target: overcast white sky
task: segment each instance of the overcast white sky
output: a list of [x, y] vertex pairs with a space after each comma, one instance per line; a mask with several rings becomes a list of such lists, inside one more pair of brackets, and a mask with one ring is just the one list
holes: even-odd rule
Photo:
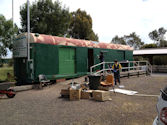
[[[110, 42], [115, 35], [121, 36], [131, 34], [129, 33], [136, 32], [145, 43], [149, 43], [153, 42], [149, 39], [148, 34], [151, 30], [157, 29], [161, 27], [167, 28], [167, 9], [166, 4], [167, 6], [167, 0], [102, 0], [58, 0], [63, 3], [62, 4], [69, 8], [70, 12], [75, 11], [79, 8], [81, 8], [81, 10], [85, 10], [88, 14], [90, 14], [93, 20], [93, 28], [94, 32], [98, 34], [99, 38], [99, 41], [104, 42]], [[9, 20], [12, 16], [12, 0], [0, 0], [0, 14], [3, 14]], [[20, 16], [19, 14], [20, 6], [28, 0], [14, 0], [14, 21], [19, 27], [20, 25]], [[36, 0], [30, 0], [31, 3]]]

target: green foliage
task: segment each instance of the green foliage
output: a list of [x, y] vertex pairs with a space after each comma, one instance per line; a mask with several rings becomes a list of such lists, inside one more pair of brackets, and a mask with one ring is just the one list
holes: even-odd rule
[[139, 49], [144, 43], [144, 41], [143, 43], [138, 35], [137, 36], [135, 32], [131, 33], [130, 35], [126, 35], [125, 38], [127, 45], [128, 45], [134, 48], [135, 49]]
[[[1, 67], [0, 70], [0, 82], [3, 81], [14, 81], [13, 67], [8, 67], [4, 66], [6, 67]], [[11, 78], [9, 78], [11, 79], [7, 78], [7, 73], [10, 73], [11, 74]]]
[[160, 40], [159, 45], [159, 47], [167, 47], [167, 41], [165, 40]]
[[167, 41], [163, 39], [165, 39], [165, 37], [164, 36], [167, 31], [167, 30], [162, 27], [157, 30], [153, 30], [153, 31], [149, 33], [149, 36], [151, 40], [155, 41], [158, 47], [167, 47]]
[[157, 44], [152, 44], [154, 43], [150, 44], [144, 44], [143, 47], [142, 45], [140, 49], [151, 48], [157, 48]]
[[[30, 5], [30, 31], [36, 33], [44, 34], [55, 35], [59, 36], [67, 34], [67, 31], [69, 27], [70, 23], [71, 16], [67, 7], [62, 7], [61, 3], [59, 1], [55, 1], [53, 4], [52, 0], [39, 0]], [[22, 27], [21, 31], [26, 33], [27, 29], [27, 5], [26, 3], [20, 8], [21, 22]]]
[[13, 48], [13, 40], [15, 36], [18, 32], [18, 29], [16, 25], [15, 25], [13, 29], [13, 24], [12, 20], [6, 20], [4, 16], [2, 15], [0, 15], [0, 59], [2, 56], [6, 56], [7, 54], [7, 49], [12, 50]]
[[1, 57], [0, 62], [0, 67], [3, 67], [3, 65], [7, 65], [10, 66], [8, 67], [13, 66], [14, 61], [13, 58], [7, 59], [2, 59]]
[[72, 17], [69, 30], [69, 34], [74, 38], [81, 39], [89, 40], [98, 41], [98, 35], [94, 33], [93, 29], [92, 28], [92, 20], [91, 16], [86, 13], [86, 11], [82, 11], [79, 9], [75, 12], [70, 13], [72, 14]]
[[118, 44], [126, 45], [126, 40], [125, 42], [124, 37], [118, 37], [117, 35], [112, 39], [111, 43]]
[[156, 41], [160, 40], [159, 39], [158, 31], [156, 30], [155, 30], [149, 33], [149, 35], [150, 39]]
[[119, 44], [128, 45], [134, 48], [135, 49], [139, 49], [144, 43], [144, 41], [143, 43], [138, 35], [137, 36], [135, 32], [132, 33], [128, 35], [124, 35], [123, 37], [118, 37], [117, 35], [112, 39], [111, 43]]
[[[30, 31], [36, 33], [52, 35], [61, 36], [71, 37], [79, 39], [84, 39], [89, 40], [98, 41], [98, 35], [93, 32], [92, 27], [92, 20], [91, 16], [86, 13], [86, 11], [82, 11], [79, 9], [75, 12], [69, 13], [69, 12], [68, 8], [62, 7], [61, 3], [59, 1], [55, 1], [53, 4], [52, 0], [39, 0], [31, 4], [30, 7]], [[20, 11], [21, 19], [21, 23], [22, 27], [21, 32], [27, 32], [27, 3], [25, 3], [25, 4], [21, 6]]]
[[10, 67], [14, 65], [14, 60], [12, 59], [10, 59], [8, 63], [9, 68]]

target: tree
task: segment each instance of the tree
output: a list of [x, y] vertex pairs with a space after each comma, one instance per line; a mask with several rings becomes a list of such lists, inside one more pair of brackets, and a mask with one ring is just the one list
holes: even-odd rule
[[167, 31], [167, 30], [162, 27], [157, 30], [153, 30], [153, 31], [149, 33], [149, 36], [151, 40], [155, 41], [158, 47], [166, 47], [167, 45], [167, 41], [166, 41], [164, 36]]
[[160, 40], [159, 47], [167, 47], [167, 41], [165, 40]]
[[111, 43], [118, 44], [126, 45], [126, 40], [125, 42], [124, 37], [118, 37], [118, 35], [117, 35], [112, 39]]
[[145, 43], [143, 42], [142, 41], [138, 35], [137, 36], [135, 32], [134, 32], [129, 35], [124, 36], [125, 40], [127, 44], [128, 45], [134, 48], [134, 49], [138, 49]]
[[149, 33], [149, 35], [150, 39], [155, 41], [159, 41], [159, 37], [158, 32], [159, 31], [155, 30]]
[[13, 24], [12, 20], [6, 20], [6, 18], [2, 15], [0, 15], [0, 60], [2, 56], [6, 56], [7, 55], [7, 51], [8, 49], [11, 50], [13, 49], [13, 40], [15, 36], [18, 32], [18, 27], [17, 29], [16, 23], [13, 28]]
[[118, 37], [117, 35], [112, 39], [111, 43], [119, 44], [128, 45], [134, 48], [134, 49], [138, 49], [145, 43], [143, 42], [142, 41], [138, 35], [137, 36], [135, 32], [132, 33], [128, 35], [124, 35], [123, 37]]
[[[71, 15], [70, 14], [68, 8], [62, 7], [61, 3], [59, 1], [55, 1], [53, 4], [52, 0], [39, 0], [31, 4], [30, 7], [30, 31], [36, 33], [46, 34], [53, 35], [66, 35], [70, 24]], [[21, 18], [22, 32], [26, 32], [27, 30], [27, 3], [25, 3], [25, 4], [21, 6], [20, 11]]]
[[157, 48], [157, 44], [151, 43], [153, 44], [144, 44], [143, 47], [142, 45], [140, 49], [151, 48]]
[[79, 9], [75, 12], [70, 13], [72, 14], [72, 18], [69, 30], [69, 34], [74, 38], [81, 39], [89, 40], [98, 41], [98, 35], [94, 33], [94, 32], [92, 28], [92, 20], [91, 16], [86, 13], [86, 11], [82, 11]]

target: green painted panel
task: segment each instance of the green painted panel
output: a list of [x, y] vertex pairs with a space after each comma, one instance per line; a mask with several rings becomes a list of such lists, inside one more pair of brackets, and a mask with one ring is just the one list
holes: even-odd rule
[[115, 50], [113, 50], [107, 49], [105, 53], [104, 54], [104, 60], [107, 62], [112, 62], [115, 58], [114, 54], [115, 56]]
[[74, 74], [75, 72], [75, 48], [62, 47], [64, 48], [59, 48], [59, 74]]
[[[97, 59], [97, 55], [99, 55], [101, 51], [102, 52], [104, 53], [104, 61], [107, 62], [112, 62], [116, 59], [119, 61], [123, 61], [127, 60], [132, 61], [133, 59], [133, 51], [123, 50], [119, 50], [105, 49], [94, 48], [94, 64], [98, 64], [100, 62], [98, 58]], [[100, 68], [100, 66], [95, 69], [95, 70], [99, 70]], [[108, 67], [108, 65], [105, 66]]]
[[[133, 51], [126, 51], [126, 56], [125, 54], [126, 60], [131, 61], [133, 61]], [[133, 66], [133, 63], [130, 63], [130, 66]]]
[[88, 57], [88, 48], [81, 47], [77, 47], [76, 50], [76, 72], [79, 73], [87, 73], [88, 69], [87, 59]]
[[117, 55], [116, 53], [117, 57], [116, 59], [119, 61], [124, 61], [125, 59], [125, 51], [121, 50], [117, 50]]
[[113, 62], [116, 58], [118, 61], [122, 61], [126, 60], [126, 56], [125, 55], [126, 51], [124, 50], [116, 50], [106, 49], [106, 53], [104, 53], [104, 55], [105, 61], [109, 62]]
[[33, 46], [33, 55], [34, 67], [34, 71], [33, 69], [35, 79], [37, 79], [39, 74], [49, 75], [53, 75], [58, 74], [58, 66], [59, 68], [58, 59], [58, 46], [43, 44], [35, 43], [31, 46]]
[[126, 50], [125, 55], [126, 60], [131, 61], [133, 61], [133, 51], [127, 51]]

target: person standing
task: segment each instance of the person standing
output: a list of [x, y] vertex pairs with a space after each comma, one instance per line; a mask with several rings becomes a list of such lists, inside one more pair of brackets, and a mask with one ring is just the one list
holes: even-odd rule
[[114, 73], [114, 77], [115, 85], [117, 85], [117, 81], [118, 82], [120, 86], [120, 71], [122, 67], [121, 64], [119, 64], [117, 60], [115, 60], [113, 65], [112, 68]]

